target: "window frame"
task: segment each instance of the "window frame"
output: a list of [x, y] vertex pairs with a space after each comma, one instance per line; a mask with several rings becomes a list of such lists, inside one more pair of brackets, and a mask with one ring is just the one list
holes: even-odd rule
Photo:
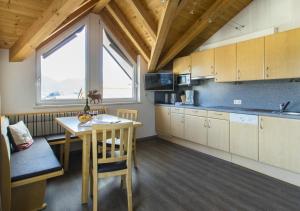
[[100, 47], [100, 56], [101, 66], [100, 75], [101, 73], [100, 80], [100, 92], [103, 97], [103, 65], [103, 47], [104, 49], [103, 40], [103, 36], [104, 30], [108, 33], [110, 37], [120, 49], [131, 63], [132, 63], [133, 67], [132, 94], [132, 98], [103, 98], [103, 100], [102, 100], [104, 104], [108, 104], [129, 103], [137, 103], [138, 101], [138, 96], [139, 98], [138, 92], [139, 84], [138, 75], [137, 62], [132, 59], [124, 48], [117, 40], [113, 34], [104, 24], [100, 24], [100, 32], [101, 36]]
[[37, 50], [36, 55], [36, 105], [39, 106], [56, 105], [54, 106], [61, 105], [80, 105], [85, 104], [85, 100], [83, 99], [60, 99], [42, 100], [41, 97], [41, 59], [42, 55], [61, 43], [62, 42], [72, 34], [74, 33], [80, 28], [84, 26], [85, 28], [85, 47], [86, 45], [85, 52], [85, 89], [87, 93], [88, 91], [90, 86], [90, 82], [89, 77], [90, 76], [89, 65], [90, 61], [89, 60], [89, 25], [88, 16], [72, 26], [68, 29], [56, 37], [44, 46]]

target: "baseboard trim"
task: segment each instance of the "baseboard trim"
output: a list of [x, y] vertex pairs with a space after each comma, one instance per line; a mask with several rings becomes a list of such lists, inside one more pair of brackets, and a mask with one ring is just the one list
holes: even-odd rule
[[189, 141], [169, 136], [159, 135], [158, 137], [161, 139], [190, 149], [196, 151], [213, 156], [220, 159], [227, 161], [246, 168], [266, 175], [274, 178], [288, 183], [300, 187], [300, 174], [276, 167], [257, 161], [246, 158], [226, 152], [219, 150], [214, 149], [206, 146]]
[[137, 141], [147, 141], [152, 140], [158, 138], [158, 135], [152, 135], [154, 136], [149, 136], [145, 137], [137, 138]]

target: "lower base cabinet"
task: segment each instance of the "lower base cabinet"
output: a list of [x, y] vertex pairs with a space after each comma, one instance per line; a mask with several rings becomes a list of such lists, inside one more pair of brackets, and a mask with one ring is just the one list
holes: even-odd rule
[[206, 117], [202, 117], [190, 115], [185, 115], [185, 139], [190, 141], [204, 145], [207, 145], [207, 119]]
[[229, 152], [229, 121], [227, 120], [217, 119], [209, 118], [207, 119], [208, 123], [207, 125], [208, 129], [208, 146], [221, 150], [228, 152]]
[[267, 117], [261, 116], [259, 120], [260, 121], [259, 138], [259, 161], [278, 167], [282, 168], [299, 173], [300, 173], [300, 120], [291, 119], [287, 119], [272, 117]]
[[184, 139], [185, 137], [184, 138], [185, 121], [185, 115], [180, 113], [171, 113], [171, 135], [176, 137]]

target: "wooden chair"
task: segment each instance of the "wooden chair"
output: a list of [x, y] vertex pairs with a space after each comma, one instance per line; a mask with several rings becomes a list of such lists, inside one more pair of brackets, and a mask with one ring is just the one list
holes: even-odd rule
[[[137, 121], [138, 117], [138, 112], [137, 110], [123, 109], [118, 109], [117, 112], [117, 116], [121, 118], [128, 119], [133, 121]], [[134, 167], [137, 168], [137, 164], [136, 147], [136, 135], [135, 131], [136, 131], [134, 128], [133, 135], [133, 140], [132, 147], [133, 153]]]
[[[133, 126], [133, 122], [127, 123], [106, 124], [94, 125], [92, 128], [92, 159], [91, 188], [91, 192], [93, 199], [93, 210], [97, 211], [98, 201], [98, 178], [102, 178], [114, 176], [121, 176], [123, 182], [125, 176], [127, 190], [128, 208], [129, 211], [132, 211], [132, 169], [131, 165], [132, 159], [132, 146]], [[116, 148], [116, 137], [118, 134], [120, 142], [120, 147]], [[108, 138], [111, 138], [111, 147], [107, 148], [106, 146]], [[98, 146], [99, 144], [103, 146], [99, 149], [102, 151], [98, 151]], [[101, 137], [99, 140], [99, 136]]]

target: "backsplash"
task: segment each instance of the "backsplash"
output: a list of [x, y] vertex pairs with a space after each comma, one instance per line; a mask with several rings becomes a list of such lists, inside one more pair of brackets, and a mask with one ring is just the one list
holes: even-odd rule
[[[300, 112], [300, 82], [293, 80], [281, 80], [259, 81], [238, 82], [228, 83], [215, 83], [213, 79], [203, 80], [198, 82], [198, 84], [191, 87], [180, 87], [175, 91], [177, 94], [177, 99], [179, 99], [179, 95], [186, 89], [191, 89], [195, 90], [195, 105], [208, 106], [223, 106], [247, 108], [269, 109], [278, 111], [280, 102], [292, 101], [287, 110]], [[155, 103], [164, 103], [164, 96], [165, 92], [155, 92]], [[241, 105], [234, 105], [232, 101], [236, 99], [243, 101]]]

